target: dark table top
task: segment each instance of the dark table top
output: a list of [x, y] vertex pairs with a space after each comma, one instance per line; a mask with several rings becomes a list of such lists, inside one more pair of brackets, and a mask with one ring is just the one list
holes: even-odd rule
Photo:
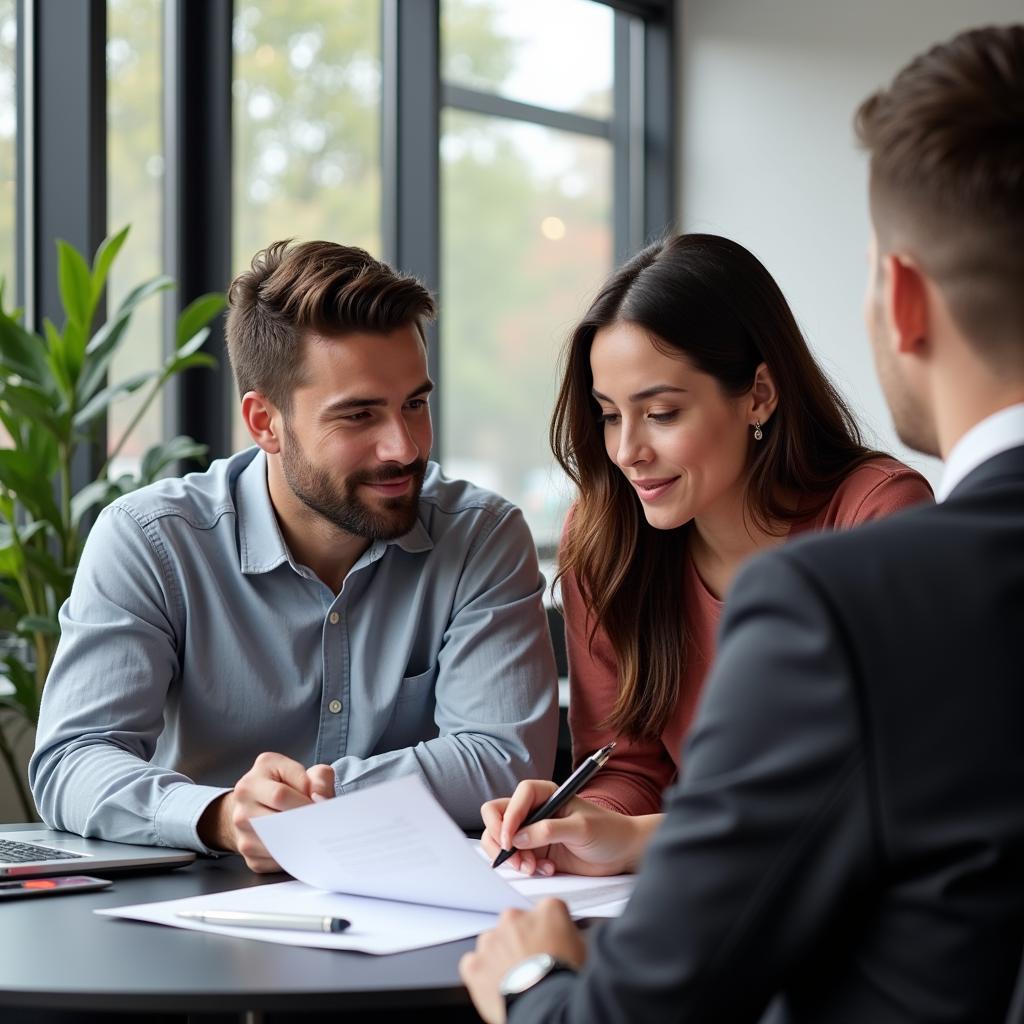
[[[284, 880], [284, 875], [252, 875], [238, 857], [202, 860], [168, 872], [137, 874], [94, 873], [115, 880], [108, 890], [4, 901], [0, 906], [0, 1019], [4, 1007], [181, 1013], [263, 1011], [296, 1011], [468, 1007], [469, 1000], [456, 972], [460, 955], [475, 945], [472, 939], [400, 954], [382, 956], [271, 944], [95, 915], [93, 909], [178, 898]], [[0, 825], [0, 832], [23, 826]]]

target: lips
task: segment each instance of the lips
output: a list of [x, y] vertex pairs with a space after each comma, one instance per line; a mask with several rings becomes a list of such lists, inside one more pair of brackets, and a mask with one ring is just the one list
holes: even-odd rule
[[409, 489], [414, 476], [410, 475], [396, 480], [378, 481], [368, 481], [363, 485], [372, 489], [382, 496], [392, 497], [404, 495]]
[[668, 478], [640, 480], [630, 480], [641, 500], [645, 502], [655, 501], [669, 490], [680, 477], [676, 476]]

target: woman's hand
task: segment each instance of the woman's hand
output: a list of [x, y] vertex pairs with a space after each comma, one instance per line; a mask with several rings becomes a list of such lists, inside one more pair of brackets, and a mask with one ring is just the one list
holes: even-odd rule
[[538, 822], [526, 829], [520, 828], [532, 810], [548, 799], [557, 787], [553, 782], [529, 779], [519, 784], [512, 797], [489, 801], [480, 808], [484, 826], [481, 845], [491, 860], [503, 849], [515, 847], [517, 851], [506, 863], [527, 875], [550, 875], [557, 871], [583, 875], [602, 876], [633, 872], [661, 815], [630, 817], [600, 807], [575, 796], [562, 808], [557, 817]]

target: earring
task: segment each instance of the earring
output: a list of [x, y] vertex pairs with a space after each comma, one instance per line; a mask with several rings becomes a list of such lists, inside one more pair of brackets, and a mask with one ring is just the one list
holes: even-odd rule
[[755, 440], [760, 441], [763, 439], [763, 433], [761, 424], [759, 420], [755, 420], [754, 427], [753, 436]]

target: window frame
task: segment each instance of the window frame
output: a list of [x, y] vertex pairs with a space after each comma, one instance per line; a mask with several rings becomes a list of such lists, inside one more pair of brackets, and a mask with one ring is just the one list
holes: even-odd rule
[[[440, 0], [380, 0], [382, 57], [382, 257], [422, 280], [443, 301], [439, 238], [440, 113], [443, 106], [517, 120], [612, 140], [614, 257], [617, 262], [676, 223], [674, 9], [673, 0], [593, 0], [613, 7], [614, 110], [608, 121], [551, 109], [440, 81]], [[106, 233], [106, 0], [18, 0], [18, 293], [29, 326], [59, 315], [54, 238], [62, 238], [93, 252]], [[173, 317], [195, 295], [227, 288], [231, 272], [231, 244], [233, 0], [164, 0], [165, 270], [180, 282], [164, 317], [165, 347], [173, 344]], [[189, 373], [175, 384], [165, 403], [164, 429], [168, 437], [185, 432], [208, 446], [211, 459], [230, 454], [233, 391], [220, 316], [203, 348], [218, 358], [218, 370]], [[85, 484], [104, 459], [105, 437], [100, 436], [86, 461], [72, 468], [73, 483]], [[429, 371], [440, 384], [444, 377], [436, 324], [428, 331]]]

